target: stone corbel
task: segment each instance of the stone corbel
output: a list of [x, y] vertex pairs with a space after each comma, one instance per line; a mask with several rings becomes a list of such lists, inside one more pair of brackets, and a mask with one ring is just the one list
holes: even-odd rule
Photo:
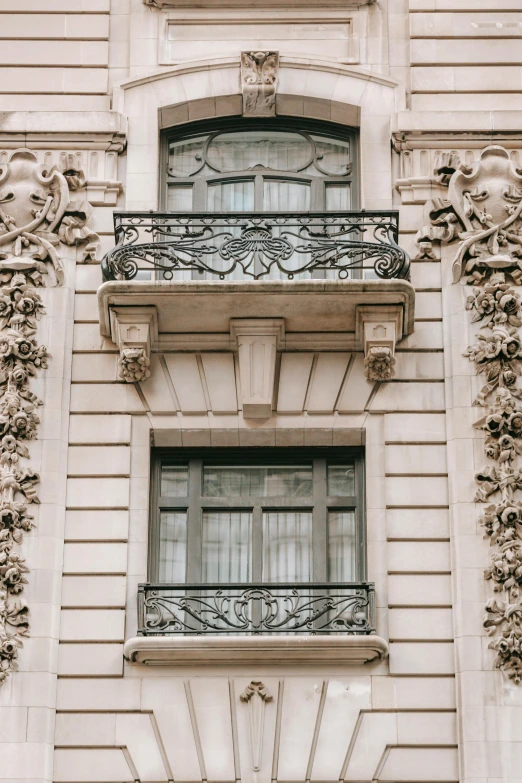
[[230, 323], [230, 330], [232, 346], [238, 350], [241, 393], [243, 410], [243, 417], [248, 418], [269, 418], [272, 414], [275, 375], [277, 352], [281, 347], [285, 332], [284, 319], [232, 319]]
[[93, 206], [105, 206], [109, 207], [116, 206], [118, 197], [123, 191], [123, 186], [122, 182], [115, 180], [109, 180], [89, 179], [86, 183], [87, 200]]
[[133, 383], [146, 380], [151, 374], [149, 369], [150, 361], [151, 345], [158, 340], [158, 327], [157, 312], [155, 307], [123, 307], [121, 308], [112, 308], [110, 312], [111, 324], [111, 334], [120, 351], [119, 370], [119, 377], [129, 383]]
[[394, 376], [395, 354], [396, 343], [402, 338], [403, 320], [402, 308], [381, 306], [376, 307], [358, 306], [356, 314], [356, 342], [363, 347], [365, 358], [365, 369], [366, 377], [371, 381], [388, 381]]

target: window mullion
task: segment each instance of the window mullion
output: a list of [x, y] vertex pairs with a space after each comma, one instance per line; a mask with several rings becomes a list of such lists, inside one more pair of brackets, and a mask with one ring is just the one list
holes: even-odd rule
[[256, 504], [252, 510], [252, 579], [253, 583], [258, 583], [262, 581], [263, 567], [262, 561], [263, 555], [263, 532], [262, 528], [263, 520], [263, 510], [261, 506]]
[[316, 458], [313, 462], [313, 507], [312, 530], [313, 572], [313, 579], [317, 582], [327, 581], [328, 574], [327, 563], [327, 549], [328, 545], [327, 528], [327, 475], [326, 458]]
[[202, 459], [192, 459], [189, 464], [189, 497], [188, 520], [187, 543], [187, 575], [186, 579], [188, 583], [200, 583], [202, 571], [201, 565], [202, 553]]

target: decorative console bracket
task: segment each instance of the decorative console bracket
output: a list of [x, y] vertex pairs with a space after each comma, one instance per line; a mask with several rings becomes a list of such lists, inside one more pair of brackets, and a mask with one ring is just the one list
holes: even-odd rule
[[244, 418], [269, 418], [272, 414], [275, 372], [277, 352], [280, 348], [285, 335], [284, 319], [255, 319], [232, 319], [230, 323], [231, 343], [237, 347], [239, 358], [239, 367]]
[[130, 383], [147, 380], [151, 374], [149, 369], [151, 346], [158, 338], [158, 323], [156, 307], [128, 307], [114, 308], [110, 310], [111, 326], [111, 333], [120, 350], [119, 374], [122, 379]]
[[403, 312], [400, 306], [383, 307], [367, 306], [358, 306], [356, 312], [356, 343], [364, 347], [366, 377], [371, 381], [388, 381], [394, 376], [395, 354], [396, 342], [401, 339], [403, 332]]

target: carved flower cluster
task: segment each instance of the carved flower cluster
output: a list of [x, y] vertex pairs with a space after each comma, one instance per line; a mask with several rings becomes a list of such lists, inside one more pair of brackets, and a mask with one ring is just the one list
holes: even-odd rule
[[368, 349], [364, 362], [367, 378], [371, 381], [385, 381], [389, 380], [393, 377], [395, 372], [394, 367], [396, 361], [390, 348], [385, 346], [373, 346]]
[[486, 457], [494, 462], [478, 473], [475, 478], [477, 485], [476, 502], [485, 502], [492, 495], [499, 494], [500, 502], [487, 506], [479, 520], [494, 549], [489, 567], [485, 571], [485, 579], [492, 583], [494, 592], [505, 594], [507, 601], [492, 599], [487, 603], [484, 627], [492, 639], [490, 646], [497, 654], [496, 665], [518, 684], [522, 679], [522, 607], [520, 603], [522, 586], [522, 503], [515, 499], [516, 492], [522, 490], [522, 470], [514, 465], [518, 455], [522, 455], [522, 391], [518, 386], [522, 370], [522, 344], [519, 328], [522, 324], [522, 301], [517, 292], [505, 282], [505, 273], [493, 271], [489, 276], [485, 271], [483, 288], [475, 288], [467, 301], [467, 309], [473, 312], [472, 320], [488, 330], [477, 334], [477, 341], [464, 353], [474, 364], [478, 373], [485, 375], [487, 381], [473, 402], [485, 408], [485, 415], [474, 425], [485, 433], [484, 451]]
[[150, 361], [146, 354], [144, 348], [126, 348], [121, 351], [120, 364], [120, 377], [127, 382], [136, 382], [143, 381], [150, 377], [151, 373], [149, 369]]
[[14, 667], [23, 636], [28, 633], [28, 606], [20, 596], [27, 581], [26, 576], [28, 569], [17, 548], [22, 542], [23, 533], [33, 528], [33, 518], [28, 512], [29, 503], [39, 503], [36, 492], [39, 476], [29, 467], [21, 465], [20, 459], [29, 457], [26, 441], [36, 437], [39, 420], [37, 409], [42, 403], [28, 388], [29, 380], [41, 369], [47, 367], [48, 353], [45, 347], [38, 344], [35, 338], [37, 320], [45, 309], [38, 293], [29, 283], [26, 274], [11, 274], [11, 280], [4, 272], [0, 292], [0, 684]]

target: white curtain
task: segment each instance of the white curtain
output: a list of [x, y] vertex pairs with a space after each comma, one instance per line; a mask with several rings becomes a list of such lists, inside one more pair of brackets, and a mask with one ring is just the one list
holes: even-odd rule
[[252, 580], [252, 514], [247, 511], [204, 511], [202, 519], [202, 583], [223, 583], [246, 582]]
[[356, 551], [355, 528], [355, 514], [353, 510], [346, 511], [330, 511], [328, 518], [328, 544], [329, 578], [332, 582], [343, 582], [356, 581]]
[[183, 583], [186, 578], [186, 553], [187, 531], [187, 515], [185, 511], [169, 511], [161, 513], [160, 521], [159, 583]]
[[312, 511], [270, 511], [263, 514], [263, 581], [270, 582], [306, 582], [312, 580]]

